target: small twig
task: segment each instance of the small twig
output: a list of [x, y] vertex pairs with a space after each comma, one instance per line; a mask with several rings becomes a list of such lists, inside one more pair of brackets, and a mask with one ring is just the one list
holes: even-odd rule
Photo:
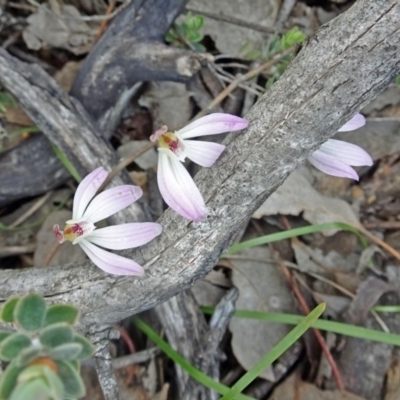
[[116, 325], [115, 327], [118, 331], [120, 334], [120, 336], [128, 347], [128, 348], [131, 354], [136, 352], [135, 346], [131, 338], [126, 330], [126, 329], [119, 325]]
[[143, 363], [148, 361], [157, 355], [161, 353], [160, 349], [156, 347], [149, 349], [138, 352], [124, 356], [119, 357], [115, 359], [113, 359], [112, 363], [114, 369], [118, 369], [126, 367], [131, 365]]
[[[308, 273], [308, 274], [316, 279], [320, 280], [334, 287], [338, 290], [344, 293], [350, 297], [350, 298], [354, 299], [356, 296], [352, 293], [334, 282], [328, 279], [322, 277], [317, 274], [312, 273]], [[389, 333], [391, 332], [385, 323], [375, 310], [371, 309], [368, 311], [373, 315], [377, 322], [381, 327], [384, 332]], [[297, 278], [303, 286], [311, 291], [303, 280], [298, 276], [297, 277]]]
[[[103, 19], [98, 30], [97, 39], [98, 40], [103, 34], [107, 27], [109, 19]], [[108, 16], [113, 13], [116, 4], [116, 0], [111, 0], [109, 5], [106, 11], [105, 16]]]
[[8, 1], [7, 6], [11, 8], [19, 9], [31, 12], [35, 12], [36, 10], [36, 6], [34, 6], [26, 4], [21, 4], [14, 2], [9, 2]]
[[385, 242], [374, 235], [366, 229], [361, 226], [358, 226], [354, 228], [356, 228], [363, 234], [373, 242], [385, 250], [394, 257], [398, 260], [400, 261], [400, 253], [392, 247]]
[[208, 18], [229, 23], [234, 25], [241, 26], [247, 28], [265, 33], [269, 33], [274, 34], [283, 32], [282, 30], [268, 27], [255, 23], [249, 22], [244, 20], [229, 16], [218, 13], [213, 13], [208, 11], [200, 10], [194, 8], [186, 5], [186, 11], [196, 14], [202, 15]]
[[[342, 391], [345, 389], [339, 370], [326, 343], [324, 338], [319, 330], [315, 328], [312, 328], [315, 335], [320, 345], [322, 350], [326, 357], [331, 367], [338, 389]], [[310, 313], [310, 309], [307, 304], [297, 284], [294, 280], [288, 269], [283, 261], [277, 258], [278, 265], [279, 264], [295, 295], [304, 313], [306, 314]]]
[[100, 192], [111, 182], [113, 178], [117, 175], [125, 168], [133, 162], [140, 156], [152, 148], [156, 146], [156, 143], [150, 142], [144, 146], [140, 149], [134, 153], [125, 158], [122, 159], [112, 170], [105, 181], [101, 186], [98, 191], [99, 192]]
[[10, 228], [14, 228], [20, 225], [36, 212], [39, 208], [43, 206], [51, 196], [53, 193], [53, 191], [50, 191], [40, 198], [24, 213], [13, 223], [9, 225]]
[[[331, 367], [338, 389], [342, 391], [345, 389], [343, 381], [341, 375], [334, 359], [328, 347], [324, 338], [319, 330], [315, 328], [313, 328], [314, 333], [320, 345], [322, 350], [326, 357]], [[277, 260], [296, 297], [304, 313], [309, 314], [310, 310], [298, 286], [290, 272], [284, 262], [278, 256]], [[291, 229], [289, 222], [286, 217], [283, 216], [282, 219], [287, 230]]]
[[212, 110], [215, 106], [219, 104], [236, 88], [242, 83], [256, 76], [266, 69], [270, 67], [276, 63], [285, 56], [289, 54], [294, 50], [294, 46], [293, 46], [275, 55], [272, 59], [249, 71], [247, 73], [237, 77], [235, 80], [222, 91], [219, 94], [209, 105], [198, 113], [195, 117], [195, 119], [205, 115], [208, 112]]
[[80, 16], [81, 21], [108, 21], [112, 19], [122, 11], [130, 4], [131, 0], [128, 0], [124, 3], [118, 8], [112, 12], [108, 14], [102, 15], [84, 16]]
[[400, 221], [375, 221], [371, 222], [367, 222], [363, 224], [364, 227], [368, 229], [388, 229], [386, 230], [393, 229], [400, 229]]
[[237, 62], [231, 62], [227, 63], [222, 63], [214, 64], [220, 68], [235, 68], [244, 69], [248, 71], [250, 67], [249, 66], [249, 65], [242, 64]]
[[36, 243], [31, 243], [26, 245], [20, 246], [16, 246], [0, 247], [0, 258], [18, 255], [35, 252], [34, 251], [36, 247]]
[[[247, 85], [243, 84], [239, 84], [238, 87], [247, 91], [257, 96], [260, 96], [263, 92], [258, 91], [258, 90], [251, 87]], [[218, 76], [221, 80], [229, 83], [232, 82], [232, 78], [222, 75]]]
[[[222, 68], [218, 65], [214, 65], [216, 74], [219, 74], [221, 79], [228, 79], [229, 84], [230, 83], [236, 79], [236, 76], [228, 72]], [[259, 85], [254, 81], [249, 81], [251, 82], [245, 82], [240, 84], [239, 87], [246, 89], [250, 87], [251, 89], [255, 89], [259, 90], [255, 94], [259, 96], [265, 92], [265, 88]], [[222, 78], [221, 75], [224, 77], [226, 78]]]

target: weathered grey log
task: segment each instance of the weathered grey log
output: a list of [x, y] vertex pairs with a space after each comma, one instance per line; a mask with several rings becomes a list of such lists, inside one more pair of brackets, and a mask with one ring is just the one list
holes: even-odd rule
[[[90, 118], [80, 104], [63, 91], [39, 66], [26, 64], [11, 56], [4, 50], [0, 48], [0, 71], [2, 84], [18, 99], [25, 110], [38, 127], [45, 131], [51, 141], [57, 145], [81, 175], [83, 176], [100, 165], [111, 166], [117, 163], [116, 155], [106, 140], [100, 136]], [[138, 202], [130, 207], [132, 220], [143, 221], [145, 216]], [[113, 186], [125, 183], [121, 177], [117, 177], [112, 183]], [[129, 178], [126, 174], [125, 181], [130, 182]]]
[[[192, 343], [196, 350], [193, 352], [195, 355], [193, 364], [204, 373], [218, 382], [220, 379], [220, 362], [222, 358], [222, 353], [219, 349], [220, 345], [229, 323], [235, 311], [235, 304], [239, 294], [237, 288], [233, 287], [227, 292], [217, 305], [209, 323], [209, 328], [200, 340], [200, 343]], [[217, 393], [204, 386], [199, 386], [193, 379], [188, 382], [181, 400], [190, 400], [194, 399], [203, 400], [217, 400], [221, 397]]]
[[49, 141], [40, 134], [34, 136], [17, 147], [0, 156], [0, 207], [11, 203], [16, 200], [29, 196], [34, 196], [45, 192], [55, 187], [60, 185], [68, 179], [70, 175], [61, 162], [55, 155], [52, 149]]
[[[188, 79], [200, 69], [202, 63], [207, 61], [207, 55], [169, 47], [163, 44], [164, 37], [169, 27], [185, 5], [188, 0], [132, 0], [126, 7], [111, 23], [106, 32], [86, 59], [73, 87], [73, 93], [84, 105], [89, 114], [100, 120], [102, 128], [107, 128], [107, 132], [98, 128], [99, 133], [109, 137], [115, 124], [115, 108], [121, 98], [138, 82], [148, 80], [175, 80], [184, 81]], [[37, 195], [57, 186], [70, 176], [56, 156], [43, 135], [38, 135], [35, 140], [28, 141], [11, 150], [5, 155], [0, 156], [0, 206], [24, 197]], [[113, 124], [106, 123], [108, 118], [113, 118]]]
[[[190, 223], [168, 209], [159, 221], [164, 227], [164, 234], [145, 247], [123, 252], [145, 266], [146, 275], [142, 278], [108, 276], [88, 262], [83, 262], [51, 268], [36, 268], [19, 271], [0, 271], [0, 299], [34, 290], [44, 294], [51, 301], [70, 302], [80, 307], [82, 313], [81, 328], [88, 332], [102, 329], [128, 316], [156, 305], [188, 287], [212, 269], [222, 252], [228, 247], [239, 228], [248, 220], [256, 208], [280, 185], [290, 172], [303, 162], [346, 121], [385, 88], [400, 71], [400, 3], [395, 0], [360, 0], [345, 13], [320, 29], [304, 46], [283, 76], [257, 103], [247, 115], [251, 125], [244, 131], [228, 135], [226, 152], [212, 168], [204, 169], [197, 175], [196, 180], [210, 210], [209, 216], [201, 223]], [[3, 55], [0, 61], [0, 77], [3, 82], [10, 68]]]
[[[159, 305], [155, 309], [156, 314], [165, 329], [169, 341], [172, 347], [188, 360], [193, 363], [204, 338], [207, 332], [208, 328], [204, 315], [201, 312], [193, 296], [190, 291], [184, 291], [178, 295]], [[177, 364], [175, 365], [176, 373], [176, 380], [178, 391], [178, 398], [181, 400], [189, 382], [197, 388], [200, 388], [207, 393], [208, 399], [213, 395], [211, 390], [199, 384], [195, 380], [192, 384], [192, 378], [190, 378], [186, 371]]]

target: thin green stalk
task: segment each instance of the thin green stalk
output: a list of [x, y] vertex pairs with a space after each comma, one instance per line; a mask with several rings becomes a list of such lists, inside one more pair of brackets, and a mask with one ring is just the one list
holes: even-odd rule
[[53, 149], [55, 153], [65, 167], [74, 179], [79, 183], [83, 180], [82, 179], [80, 175], [73, 165], [61, 150], [59, 147], [54, 144], [54, 143], [50, 142]]
[[377, 306], [373, 307], [373, 310], [379, 312], [393, 313], [397, 313], [400, 312], [400, 305], [389, 305], [387, 306]]
[[[351, 325], [349, 324], [323, 320], [318, 320], [313, 323], [312, 327], [322, 330], [357, 338], [400, 346], [400, 335], [375, 330]], [[267, 322], [288, 324], [289, 325], [296, 325], [304, 319], [304, 316], [298, 315], [279, 313], [263, 312], [243, 310], [236, 310], [233, 317], [240, 318], [260, 320]], [[200, 307], [205, 314], [212, 314], [214, 309], [213, 307]]]
[[[184, 370], [193, 378], [205, 386], [213, 390], [222, 395], [228, 392], [230, 389], [222, 384], [215, 381], [192, 365], [178, 353], [153, 330], [152, 328], [139, 318], [134, 317], [134, 320], [137, 327], [144, 333], [170, 358]], [[242, 394], [237, 397], [238, 400], [255, 400], [248, 396]]]
[[229, 256], [245, 249], [282, 240], [304, 235], [334, 229], [339, 229], [351, 232], [356, 234], [365, 249], [368, 245], [366, 239], [357, 228], [347, 224], [338, 222], [329, 223], [314, 225], [293, 229], [263, 236], [236, 244], [231, 246], [226, 253], [221, 256], [224, 257], [229, 257]]
[[326, 304], [322, 303], [313, 310], [275, 346], [254, 365], [247, 373], [243, 375], [221, 399], [222, 400], [231, 400], [238, 399], [241, 392], [260, 375], [260, 373], [268, 367], [286, 351], [309, 329], [322, 314], [326, 308]]

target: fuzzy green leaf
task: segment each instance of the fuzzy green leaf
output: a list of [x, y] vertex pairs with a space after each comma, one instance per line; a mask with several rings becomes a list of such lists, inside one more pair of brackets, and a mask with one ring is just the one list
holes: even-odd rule
[[25, 400], [29, 399], [40, 400], [59, 400], [61, 399], [54, 394], [52, 394], [50, 389], [47, 385], [44, 379], [36, 379], [17, 385], [9, 400]]
[[10, 323], [14, 322], [14, 311], [17, 304], [20, 299], [20, 297], [12, 297], [6, 301], [1, 309], [0, 314], [0, 319], [6, 322], [10, 322]]
[[72, 360], [74, 361], [69, 361], [70, 364], [75, 368], [78, 373], [80, 373], [81, 365], [79, 361], [77, 360]]
[[56, 361], [58, 369], [58, 375], [63, 382], [66, 395], [79, 398], [85, 395], [85, 388], [82, 380], [77, 370], [69, 362], [63, 361]]
[[12, 334], [11, 332], [0, 331], [0, 343], [6, 338]]
[[198, 15], [194, 16], [188, 16], [185, 22], [186, 27], [190, 30], [195, 31], [199, 31], [197, 30], [201, 29], [204, 24], [204, 17], [201, 15]]
[[94, 347], [90, 341], [83, 336], [78, 334], [74, 334], [73, 342], [78, 343], [82, 345], [82, 350], [78, 357], [76, 358], [79, 360], [83, 360], [91, 357], [94, 353], [95, 348]]
[[[52, 371], [48, 366], [42, 365], [37, 365], [26, 368], [22, 371], [18, 377], [18, 385], [25, 385], [29, 382], [35, 380], [39, 380], [43, 382], [47, 390], [48, 395], [55, 399], [61, 399], [64, 394], [64, 387], [62, 382], [55, 372]], [[28, 397], [32, 398], [36, 400], [36, 397]]]
[[64, 344], [72, 341], [73, 337], [73, 331], [71, 327], [66, 323], [60, 323], [54, 324], [49, 326], [45, 328], [40, 332], [39, 339], [43, 346], [53, 348]]
[[19, 366], [26, 366], [39, 357], [41, 351], [42, 350], [34, 347], [27, 347], [27, 348], [21, 351], [16, 359], [16, 364]]
[[54, 393], [58, 396], [57, 399], [62, 397], [63, 396], [65, 392], [63, 383], [56, 373], [54, 372], [49, 368], [44, 367], [43, 371], [43, 375], [45, 376], [47, 383], [50, 388], [52, 393]]
[[15, 358], [19, 355], [22, 350], [30, 346], [32, 342], [30, 338], [26, 335], [21, 333], [14, 333], [2, 341], [0, 345], [0, 358], [7, 361], [11, 360]]
[[75, 324], [78, 318], [79, 314], [79, 310], [74, 306], [66, 304], [59, 304], [53, 305], [48, 307], [45, 318], [44, 325], [45, 326], [52, 324], [63, 322], [73, 325]]
[[8, 366], [5, 371], [1, 377], [0, 382], [0, 399], [8, 399], [10, 395], [14, 389], [19, 375], [23, 368], [16, 365], [15, 362], [11, 362]]
[[79, 343], [67, 343], [53, 349], [50, 353], [49, 355], [55, 360], [59, 360], [70, 361], [77, 360], [79, 356], [83, 349], [83, 345]]
[[43, 325], [47, 307], [45, 301], [42, 296], [33, 293], [27, 295], [20, 299], [15, 308], [14, 313], [14, 318], [21, 328], [27, 331], [35, 331], [40, 329]]

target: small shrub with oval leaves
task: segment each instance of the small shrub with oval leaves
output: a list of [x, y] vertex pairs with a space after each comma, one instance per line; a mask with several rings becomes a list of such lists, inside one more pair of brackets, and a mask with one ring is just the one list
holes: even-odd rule
[[13, 297], [6, 301], [0, 311], [0, 319], [5, 322], [10, 323], [10, 331], [0, 331], [0, 360], [10, 362], [0, 379], [0, 400], [20, 400], [33, 399], [56, 400], [82, 398], [85, 394], [85, 388], [79, 372], [81, 361], [92, 356], [94, 349], [93, 345], [83, 336], [74, 331], [73, 326], [77, 320], [79, 312], [75, 306], [63, 304], [48, 306], [42, 296], [35, 294], [29, 294], [22, 297]]

